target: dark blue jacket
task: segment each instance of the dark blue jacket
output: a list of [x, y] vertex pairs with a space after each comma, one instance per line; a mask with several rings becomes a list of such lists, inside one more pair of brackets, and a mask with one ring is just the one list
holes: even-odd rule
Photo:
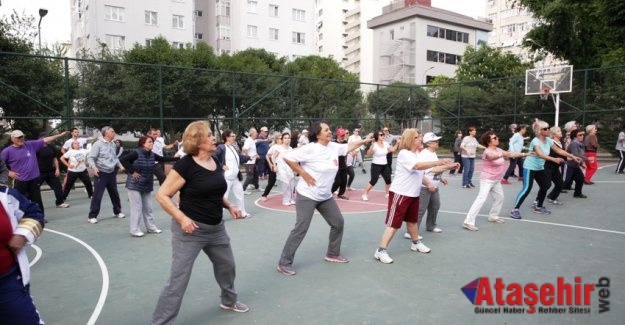
[[[137, 148], [137, 149], [121, 157], [120, 162], [126, 170], [127, 175], [126, 188], [137, 191], [144, 192], [149, 192], [153, 191], [155, 161], [162, 162], [177, 161], [180, 158], [170, 158], [162, 157], [142, 148]], [[141, 175], [139, 179], [135, 180], [132, 175], [135, 171]]]

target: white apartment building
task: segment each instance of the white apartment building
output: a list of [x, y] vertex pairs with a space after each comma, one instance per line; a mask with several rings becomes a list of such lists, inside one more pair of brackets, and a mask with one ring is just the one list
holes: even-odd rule
[[531, 59], [527, 50], [521, 47], [524, 36], [528, 32], [536, 25], [536, 21], [530, 12], [525, 8], [513, 7], [514, 0], [486, 0], [486, 16], [493, 25], [493, 29], [490, 35], [488, 42], [489, 46], [496, 48], [500, 48], [504, 51], [508, 51], [519, 56], [522, 61], [527, 61]]
[[394, 2], [383, 8], [383, 14], [368, 21], [368, 27], [374, 31], [373, 54], [373, 83], [388, 84], [397, 81], [408, 83], [425, 84], [436, 75], [454, 76], [458, 65], [467, 46], [477, 46], [488, 41], [488, 34], [492, 29], [492, 24], [466, 16], [442, 9], [432, 7], [429, 0], [404, 0]]
[[373, 78], [371, 67], [373, 63], [373, 31], [366, 26], [366, 21], [382, 13], [382, 8], [389, 0], [315, 0], [316, 10], [316, 19], [315, 23], [316, 31], [316, 51], [318, 55], [335, 59], [347, 71], [358, 74], [361, 82], [372, 82]]
[[183, 47], [188, 43], [193, 43], [195, 19], [194, 13], [195, 1], [191, 0], [167, 0], [141, 1], [107, 0], [103, 1], [89, 0], [71, 0], [71, 31], [72, 45], [69, 55], [79, 57], [79, 52], [82, 48], [92, 52], [98, 51], [98, 43], [104, 43], [112, 51], [126, 50], [131, 49], [134, 44], [149, 45], [150, 41], [160, 35], [164, 37], [175, 46]]
[[315, 12], [314, 1], [260, 0], [196, 0], [196, 9], [198, 13], [195, 35], [196, 42], [204, 42], [214, 48], [216, 54], [232, 53], [250, 48], [262, 48], [280, 57], [284, 56], [290, 59], [315, 54]]

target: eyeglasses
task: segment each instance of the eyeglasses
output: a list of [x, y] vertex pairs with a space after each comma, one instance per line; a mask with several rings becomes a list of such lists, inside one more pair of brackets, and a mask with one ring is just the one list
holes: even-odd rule
[[494, 136], [489, 139], [493, 140], [497, 140], [500, 139], [496, 136]]
[[380, 136], [384, 136], [384, 134], [383, 133], [379, 133]]
[[544, 127], [546, 128], [541, 128], [542, 131], [548, 131], [549, 129], [549, 127]]

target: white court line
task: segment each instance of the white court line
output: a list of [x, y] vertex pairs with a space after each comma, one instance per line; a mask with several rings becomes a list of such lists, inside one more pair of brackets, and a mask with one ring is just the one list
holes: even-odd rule
[[95, 324], [101, 312], [107, 296], [108, 294], [109, 280], [109, 276], [108, 271], [106, 265], [101, 257], [96, 250], [83, 241], [75, 237], [65, 233], [53, 230], [48, 228], [44, 228], [44, 230], [63, 236], [75, 241], [80, 244], [88, 250], [94, 257], [97, 261], [100, 267], [102, 275], [102, 287], [98, 301], [94, 310], [91, 316], [86, 324], [91, 325]]
[[31, 247], [35, 250], [36, 254], [34, 258], [30, 263], [29, 266], [32, 267], [36, 264], [41, 257], [42, 256], [42, 252], [41, 248], [34, 244], [29, 247]]
[[[509, 220], [515, 222], [522, 222], [542, 224], [562, 227], [578, 229], [609, 233], [617, 234], [621, 235], [625, 235], [625, 232], [621, 231], [617, 231], [605, 229], [589, 227], [578, 226], [574, 225], [563, 224], [550, 222], [531, 220], [523, 219], [518, 220], [507, 217], [500, 217], [500, 218]], [[454, 214], [465, 215], [466, 217], [467, 212], [462, 212], [443, 210], [439, 210], [439, 212], [442, 212]], [[478, 216], [488, 217], [488, 215], [483, 214], [478, 214]]]

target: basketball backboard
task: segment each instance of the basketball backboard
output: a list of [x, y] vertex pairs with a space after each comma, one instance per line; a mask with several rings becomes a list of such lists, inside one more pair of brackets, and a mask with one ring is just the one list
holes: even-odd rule
[[525, 95], [543, 95], [548, 88], [549, 93], [564, 93], [572, 91], [573, 69], [573, 65], [561, 65], [559, 66], [548, 66], [530, 69], [526, 71], [525, 90]]

